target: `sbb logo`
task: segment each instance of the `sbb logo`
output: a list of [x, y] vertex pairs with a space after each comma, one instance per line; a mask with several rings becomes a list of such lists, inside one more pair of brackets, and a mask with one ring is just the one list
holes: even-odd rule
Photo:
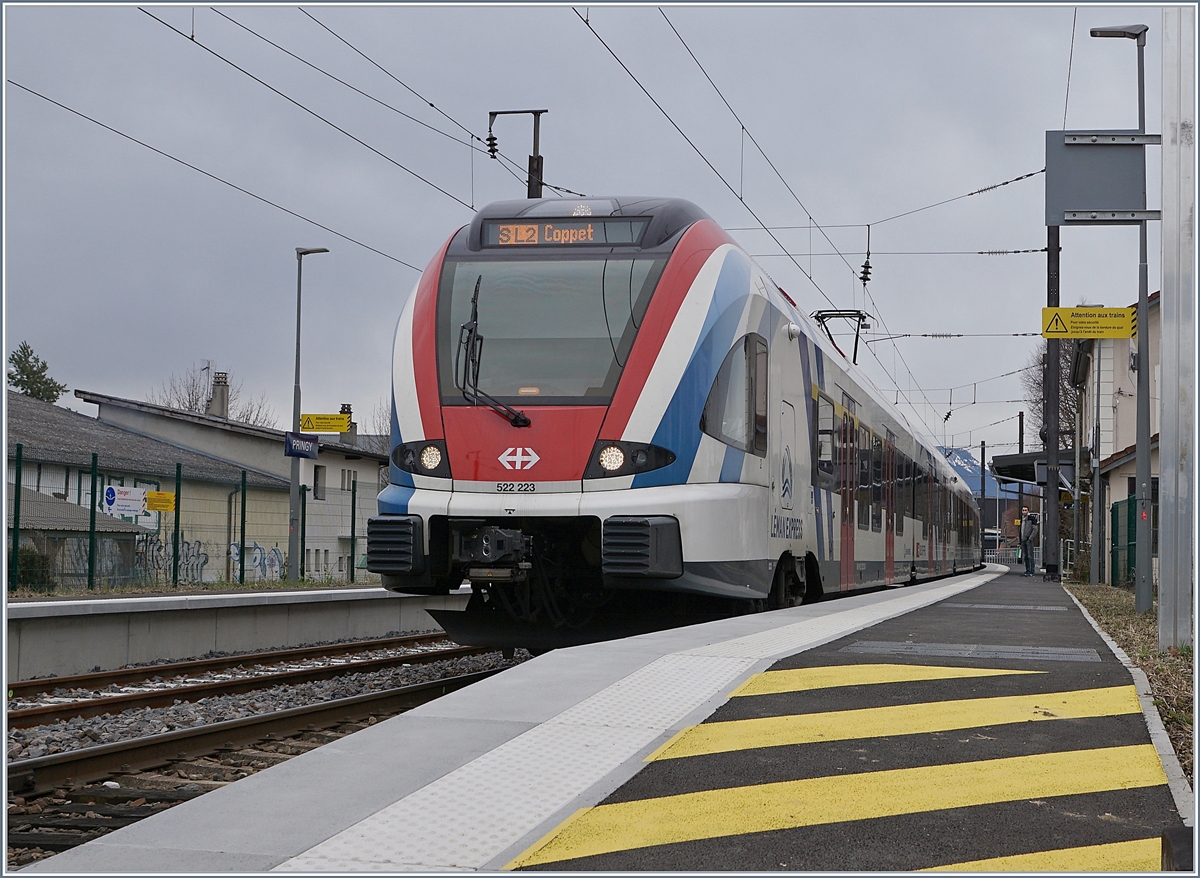
[[521, 448], [510, 448], [498, 457], [499, 462], [508, 470], [529, 470], [540, 460], [540, 456], [531, 448], [527, 447]]

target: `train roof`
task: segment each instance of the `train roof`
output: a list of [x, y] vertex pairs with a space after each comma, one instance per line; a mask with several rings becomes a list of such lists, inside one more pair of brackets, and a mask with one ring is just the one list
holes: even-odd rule
[[469, 227], [466, 245], [471, 252], [482, 249], [482, 230], [485, 221], [500, 219], [578, 219], [582, 217], [628, 217], [651, 218], [638, 249], [654, 249], [671, 240], [680, 232], [699, 220], [713, 219], [695, 204], [684, 199], [640, 196], [590, 196], [586, 197], [528, 199], [495, 202], [483, 207], [473, 219]]

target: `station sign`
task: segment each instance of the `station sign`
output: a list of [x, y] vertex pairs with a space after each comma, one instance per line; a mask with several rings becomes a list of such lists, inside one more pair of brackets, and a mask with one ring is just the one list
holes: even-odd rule
[[146, 512], [171, 512], [175, 511], [175, 495], [173, 492], [151, 491], [146, 491]]
[[310, 434], [289, 432], [285, 432], [285, 456], [312, 459], [318, 459], [319, 436]]
[[1134, 320], [1137, 307], [1109, 308], [1078, 306], [1053, 308], [1047, 307], [1042, 309], [1042, 328], [1041, 335], [1045, 338], [1131, 338], [1134, 334]]
[[340, 414], [301, 414], [301, 430], [314, 433], [342, 433], [350, 431], [351, 415], [347, 413]]

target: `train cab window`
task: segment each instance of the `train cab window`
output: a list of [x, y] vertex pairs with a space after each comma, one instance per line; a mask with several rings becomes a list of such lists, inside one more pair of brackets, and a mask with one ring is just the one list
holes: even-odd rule
[[768, 423], [767, 408], [767, 344], [761, 336], [750, 333], [734, 344], [718, 371], [701, 416], [700, 429], [718, 441], [759, 457], [766, 456]]
[[834, 442], [837, 431], [834, 419], [834, 410], [832, 401], [820, 393], [816, 401], [817, 436], [816, 443], [816, 463], [813, 469], [815, 478], [814, 485], [829, 490], [836, 490], [836, 469], [834, 453]]
[[[508, 253], [467, 260], [447, 259], [442, 273], [437, 302], [437, 352], [442, 405], [469, 405], [461, 389], [468, 369], [477, 374], [478, 389], [507, 404], [523, 407], [545, 405], [608, 405], [667, 260], [663, 258], [619, 258], [606, 254], [583, 258], [512, 258]], [[475, 354], [467, 350], [462, 329], [473, 317], [484, 342]]]

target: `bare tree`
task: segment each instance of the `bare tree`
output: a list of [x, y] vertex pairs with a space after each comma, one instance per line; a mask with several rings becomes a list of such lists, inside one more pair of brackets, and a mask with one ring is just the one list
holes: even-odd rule
[[390, 452], [391, 426], [391, 403], [388, 397], [384, 396], [379, 399], [373, 408], [370, 420], [370, 433], [360, 434], [360, 444], [369, 451], [385, 455]]
[[[1030, 354], [1027, 364], [1020, 377], [1024, 399], [1028, 408], [1026, 414], [1027, 427], [1031, 429], [1033, 437], [1039, 436], [1043, 427], [1043, 366], [1047, 351], [1047, 342], [1043, 338]], [[1060, 352], [1058, 368], [1060, 401], [1059, 410], [1060, 430], [1069, 447], [1074, 443], [1073, 438], [1082, 398], [1082, 390], [1072, 385], [1070, 380], [1075, 343], [1059, 343]], [[1053, 444], [1048, 437], [1044, 446]], [[1027, 440], [1027, 448], [1034, 444]]]
[[[151, 403], [179, 410], [204, 414], [211, 394], [211, 374], [208, 367], [198, 368], [194, 363], [182, 373], [172, 373], [157, 389], [147, 393], [146, 400]], [[277, 417], [264, 392], [251, 399], [242, 399], [242, 381], [235, 382], [230, 372], [229, 379], [229, 416], [231, 420], [255, 426], [273, 428], [277, 427]]]

